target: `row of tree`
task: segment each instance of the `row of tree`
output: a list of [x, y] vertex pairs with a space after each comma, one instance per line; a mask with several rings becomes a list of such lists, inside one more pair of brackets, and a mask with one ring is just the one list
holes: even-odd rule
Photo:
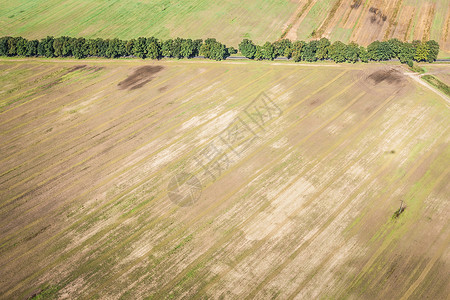
[[[226, 59], [230, 54], [234, 54], [238, 51], [232, 47], [228, 48], [223, 44], [212, 38], [204, 40], [199, 39], [195, 40], [179, 38], [162, 40], [152, 37], [148, 38], [142, 37], [130, 40], [110, 39], [92, 39], [65, 37], [49, 37], [39, 40], [30, 40], [20, 37], [7, 37], [0, 38], [0, 56], [16, 56], [69, 57], [83, 58], [88, 57], [104, 57], [108, 58], [131, 57], [158, 59], [165, 57], [179, 58], [190, 58], [200, 55], [210, 59], [219, 60]], [[435, 40], [425, 41], [402, 42], [397, 39], [391, 39], [387, 41], [375, 41], [366, 48], [355, 43], [345, 44], [339, 41], [332, 43], [326, 38], [318, 40], [313, 40], [309, 42], [299, 41], [292, 42], [286, 38], [273, 43], [267, 42], [261, 46], [254, 44], [250, 39], [244, 39], [239, 45], [239, 50], [246, 58], [260, 60], [272, 60], [277, 57], [284, 57], [291, 58], [295, 61], [304, 61], [313, 62], [319, 60], [331, 60], [337, 63], [352, 62], [384, 61], [397, 58], [403, 63], [411, 65], [413, 61], [425, 61], [432, 62], [436, 60], [439, 52], [439, 45]]]
[[286, 39], [279, 40], [273, 43], [267, 42], [261, 46], [254, 44], [251, 40], [245, 39], [239, 44], [239, 51], [246, 57], [250, 59], [263, 60], [263, 59], [272, 60], [277, 57], [281, 56], [291, 58], [295, 61], [304, 61], [313, 62], [319, 60], [332, 60], [337, 63], [346, 62], [354, 63], [358, 61], [367, 62], [370, 60], [375, 61], [384, 61], [397, 58], [403, 63], [410, 65], [415, 61], [425, 61], [432, 62], [436, 60], [439, 52], [439, 45], [435, 40], [425, 41], [402, 42], [397, 39], [391, 39], [387, 41], [375, 41], [366, 48], [355, 43], [345, 44], [339, 41], [332, 43], [327, 38], [323, 38], [319, 40], [313, 40], [309, 42], [299, 41], [292, 42]]
[[191, 58], [200, 55], [216, 60], [223, 60], [230, 55], [229, 51], [234, 51], [216, 40], [211, 38], [204, 41], [200, 39], [195, 40], [179, 38], [170, 39], [163, 41], [153, 37], [148, 38], [140, 37], [137, 39], [126, 40], [114, 39], [103, 39], [99, 38], [95, 39], [75, 38], [62, 36], [57, 38], [52, 37], [48, 37], [41, 40], [30, 40], [20, 37], [8, 37], [0, 37], [0, 56], [26, 56], [31, 57], [35, 56], [50, 57], [74, 57], [78, 58], [93, 57], [104, 57], [108, 58], [129, 57], [134, 57], [155, 59], [159, 59], [163, 57], [184, 58]]

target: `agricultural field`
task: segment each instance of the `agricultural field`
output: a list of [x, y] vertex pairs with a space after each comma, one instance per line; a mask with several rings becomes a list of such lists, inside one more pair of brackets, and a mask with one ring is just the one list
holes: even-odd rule
[[339, 40], [344, 42], [355, 41], [363, 45], [367, 45], [373, 41], [394, 38], [405, 41], [433, 39], [440, 43], [442, 49], [446, 52], [450, 52], [450, 6], [447, 0], [422, 1], [418, 0], [370, 0], [366, 1], [358, 0], [337, 0], [333, 1], [301, 0], [296, 14], [292, 16], [285, 28], [285, 36], [291, 39], [304, 39], [311, 36], [318, 37], [324, 36], [334, 40]]
[[283, 25], [298, 4], [284, 0], [256, 1], [246, 1], [244, 6], [240, 0], [223, 1], [219, 2], [208, 0], [178, 1], [161, 0], [143, 1], [129, 0], [123, 1], [111, 0], [107, 1], [89, 0], [40, 0], [34, 1], [20, 0], [15, 2], [2, 1], [0, 8], [0, 35], [19, 35], [30, 38], [41, 38], [50, 34], [55, 36], [64, 35], [74, 36], [130, 39], [142, 36], [146, 37], [153, 36], [164, 39], [172, 37], [197, 38], [205, 39], [211, 36], [236, 47], [243, 38], [250, 38], [259, 41], [274, 41], [279, 38]]
[[450, 72], [447, 64], [424, 64], [423, 66], [425, 73], [423, 74], [428, 74], [433, 76], [437, 78], [441, 81], [450, 86]]
[[449, 106], [443, 98], [404, 74], [407, 70], [396, 64], [301, 64], [242, 61], [230, 62], [190, 61], [2, 59], [0, 63], [0, 148], [0, 299], [46, 298], [181, 299], [307, 299], [331, 298], [374, 299], [445, 299], [450, 292], [450, 231], [448, 219], [450, 186]]
[[365, 46], [375, 40], [395, 38], [405, 41], [433, 39], [440, 43], [442, 51], [441, 57], [450, 57], [450, 6], [448, 0], [367, 0], [298, 0], [244, 1], [221, 1], [195, 0], [187, 3], [167, 0], [140, 1], [48, 0], [39, 0], [33, 1], [19, 0], [17, 1], [3, 1], [0, 7], [0, 35], [18, 35], [28, 38], [42, 38], [48, 35], [58, 36], [63, 35], [75, 36], [130, 39], [142, 36], [153, 36], [164, 39], [172, 37], [203, 38], [214, 37], [230, 46], [236, 47], [243, 38], [248, 38], [259, 44], [284, 37], [294, 40], [307, 40], [313, 38], [325, 37], [346, 42], [355, 41]]

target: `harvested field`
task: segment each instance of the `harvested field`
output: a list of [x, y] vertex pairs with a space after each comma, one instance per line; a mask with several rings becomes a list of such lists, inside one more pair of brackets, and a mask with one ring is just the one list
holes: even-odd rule
[[[180, 61], [98, 60], [5, 60], [0, 61], [0, 135], [0, 299], [22, 299], [35, 295], [58, 298], [167, 299], [171, 298], [256, 299], [379, 298], [444, 299], [450, 292], [448, 277], [450, 270], [450, 231], [448, 219], [450, 186], [449, 104], [428, 89], [405, 76], [400, 65], [375, 64], [307, 65], [283, 63]], [[402, 204], [404, 211], [396, 218], [392, 217]]]

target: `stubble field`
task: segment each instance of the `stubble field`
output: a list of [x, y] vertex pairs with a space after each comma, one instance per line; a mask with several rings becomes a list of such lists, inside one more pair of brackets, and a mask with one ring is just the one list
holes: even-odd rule
[[[37, 294], [61, 298], [205, 298], [244, 299], [379, 298], [444, 299], [449, 293], [450, 235], [448, 218], [449, 172], [449, 105], [439, 96], [405, 76], [401, 67], [394, 65], [295, 65], [287, 63], [176, 61], [27, 60], [17, 61], [5, 59], [0, 62], [0, 133], [0, 299], [19, 299]], [[396, 220], [391, 218], [402, 202], [406, 208]]]

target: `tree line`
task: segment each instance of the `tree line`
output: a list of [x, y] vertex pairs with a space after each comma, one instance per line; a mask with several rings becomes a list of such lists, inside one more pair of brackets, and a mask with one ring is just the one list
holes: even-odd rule
[[246, 57], [250, 59], [261, 60], [265, 59], [270, 60], [280, 56], [290, 58], [297, 62], [302, 61], [312, 62], [320, 60], [331, 60], [337, 63], [347, 62], [354, 63], [360, 61], [366, 63], [370, 61], [385, 61], [393, 59], [399, 59], [401, 63], [405, 63], [412, 66], [413, 61], [426, 61], [431, 63], [436, 60], [439, 52], [439, 45], [435, 40], [423, 41], [403, 42], [397, 39], [391, 39], [387, 41], [374, 41], [366, 48], [354, 42], [348, 44], [338, 41], [331, 43], [326, 37], [319, 40], [313, 40], [309, 42], [301, 41], [292, 42], [286, 38], [273, 43], [267, 42], [261, 46], [254, 44], [251, 40], [245, 39], [239, 44], [239, 51]]
[[[0, 56], [51, 57], [73, 57], [81, 59], [87, 57], [101, 57], [108, 58], [131, 57], [158, 59], [165, 57], [174, 58], [192, 58], [200, 55], [212, 60], [223, 60], [232, 54], [237, 53], [237, 49], [225, 45], [213, 38], [195, 40], [180, 38], [161, 40], [154, 37], [147, 38], [143, 37], [129, 40], [111, 39], [103, 39], [99, 38], [93, 39], [66, 37], [49, 37], [39, 40], [29, 40], [22, 37], [13, 37], [8, 36], [0, 38]], [[412, 67], [413, 61], [423, 61], [432, 62], [436, 60], [439, 52], [439, 45], [435, 40], [423, 41], [403, 42], [397, 39], [391, 39], [387, 41], [375, 41], [366, 47], [361, 46], [354, 42], [348, 44], [338, 41], [332, 43], [326, 37], [319, 40], [306, 41], [298, 41], [292, 42], [286, 38], [272, 43], [268, 41], [262, 45], [254, 44], [250, 39], [244, 39], [239, 45], [239, 52], [247, 58], [257, 60], [272, 60], [278, 57], [284, 57], [298, 61], [314, 62], [320, 60], [331, 60], [337, 63], [348, 62], [353, 63], [357, 62], [384, 61], [396, 58]]]
[[51, 57], [74, 57], [79, 59], [89, 57], [119, 58], [120, 57], [134, 57], [155, 59], [159, 59], [164, 57], [179, 58], [191, 58], [200, 55], [210, 59], [218, 60], [222, 60], [231, 54], [228, 52], [233, 49], [227, 47], [213, 38], [209, 38], [204, 41], [200, 39], [195, 40], [179, 38], [165, 40], [165, 41], [152, 37], [148, 38], [142, 37], [135, 39], [128, 40], [112, 39], [103, 39], [99, 38], [93, 39], [67, 37], [65, 36], [55, 38], [50, 36], [40, 40], [28, 40], [22, 37], [12, 37], [8, 36], [0, 38], [0, 56]]

